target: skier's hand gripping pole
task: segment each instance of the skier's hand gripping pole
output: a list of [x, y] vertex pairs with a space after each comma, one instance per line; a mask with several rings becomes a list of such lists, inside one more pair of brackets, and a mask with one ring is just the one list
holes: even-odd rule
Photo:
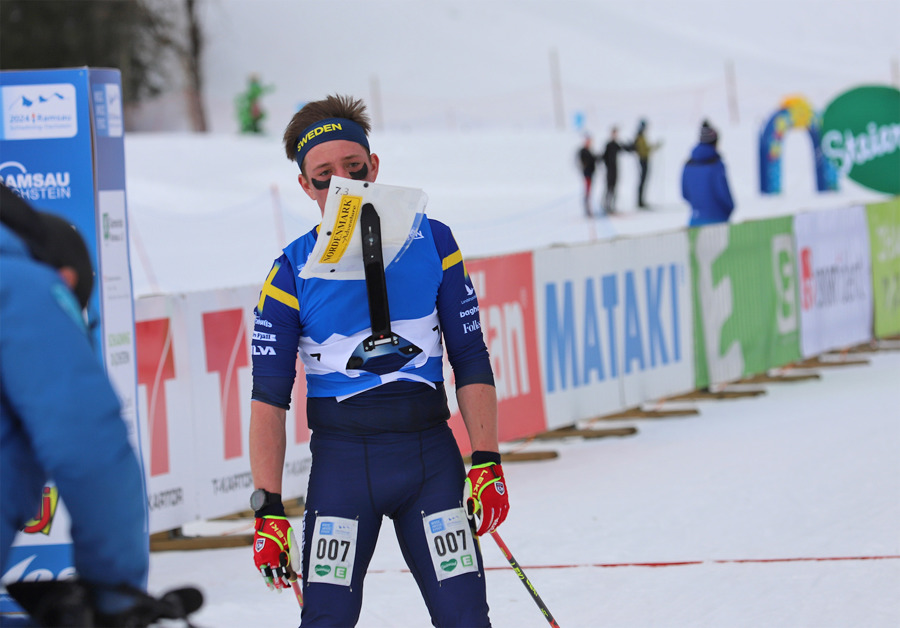
[[[255, 519], [254, 550], [254, 561], [268, 587], [279, 592], [283, 589], [290, 589], [298, 580], [301, 567], [300, 549], [295, 537], [290, 523], [286, 517], [269, 515]], [[297, 599], [302, 603], [302, 596]], [[294, 589], [296, 593], [300, 587]]]
[[493, 452], [473, 451], [472, 456], [472, 466], [466, 478], [463, 498], [469, 518], [474, 521], [476, 530], [478, 536], [494, 531], [506, 518], [509, 508], [509, 502], [499, 453]]

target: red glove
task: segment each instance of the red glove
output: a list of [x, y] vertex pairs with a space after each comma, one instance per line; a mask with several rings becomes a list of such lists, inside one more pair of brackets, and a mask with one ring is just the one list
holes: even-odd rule
[[296, 580], [301, 569], [300, 549], [295, 539], [291, 525], [286, 517], [268, 515], [255, 519], [254, 552], [254, 563], [271, 590], [289, 589]]
[[506, 518], [509, 508], [509, 503], [499, 453], [475, 451], [472, 455], [472, 466], [465, 481], [464, 500], [469, 518], [474, 520], [478, 536], [494, 531]]

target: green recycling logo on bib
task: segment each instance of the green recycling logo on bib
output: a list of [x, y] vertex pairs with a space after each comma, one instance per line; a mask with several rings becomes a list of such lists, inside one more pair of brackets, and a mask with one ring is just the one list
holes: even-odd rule
[[845, 92], [834, 99], [827, 107], [822, 117], [822, 149], [825, 156], [834, 163], [839, 172], [859, 184], [871, 189], [893, 195], [900, 194], [900, 90], [887, 86], [874, 85], [859, 87]]

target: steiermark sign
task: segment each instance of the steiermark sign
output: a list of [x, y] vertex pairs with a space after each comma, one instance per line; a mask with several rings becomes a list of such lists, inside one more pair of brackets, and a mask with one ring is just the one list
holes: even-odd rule
[[840, 94], [827, 107], [823, 115], [822, 128], [822, 149], [825, 156], [833, 162], [841, 174], [865, 187], [889, 194], [900, 194], [900, 90], [892, 87], [875, 85], [859, 87]]

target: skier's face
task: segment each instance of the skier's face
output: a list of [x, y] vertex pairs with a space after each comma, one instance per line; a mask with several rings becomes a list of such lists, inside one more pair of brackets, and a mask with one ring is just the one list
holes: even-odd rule
[[304, 160], [304, 170], [306, 174], [301, 173], [298, 178], [301, 186], [310, 198], [317, 202], [323, 215], [329, 189], [329, 181], [332, 176], [375, 182], [378, 172], [379, 160], [376, 154], [369, 155], [361, 144], [347, 140], [335, 140], [320, 144], [310, 149]]

